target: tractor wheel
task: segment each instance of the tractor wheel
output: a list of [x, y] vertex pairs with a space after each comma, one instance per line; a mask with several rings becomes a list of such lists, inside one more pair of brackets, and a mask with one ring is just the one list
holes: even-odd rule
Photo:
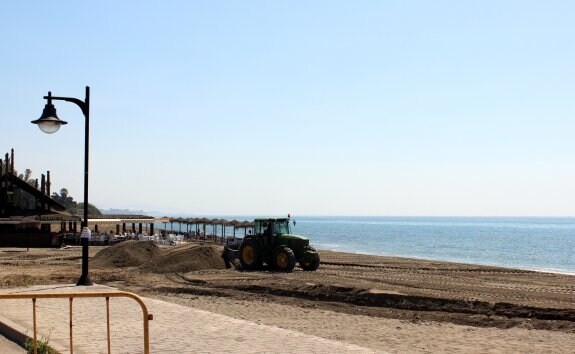
[[319, 255], [315, 249], [313, 249], [314, 252], [307, 251], [302, 260], [299, 262], [301, 267], [304, 271], [313, 271], [317, 270], [320, 264], [320, 259]]
[[252, 240], [245, 240], [241, 245], [239, 251], [239, 257], [242, 269], [247, 270], [254, 270], [262, 267], [262, 256], [260, 251], [257, 246], [256, 242]]
[[295, 256], [292, 250], [288, 247], [281, 247], [274, 252], [273, 261], [274, 268], [279, 271], [286, 272], [290, 272], [294, 269], [296, 261]]

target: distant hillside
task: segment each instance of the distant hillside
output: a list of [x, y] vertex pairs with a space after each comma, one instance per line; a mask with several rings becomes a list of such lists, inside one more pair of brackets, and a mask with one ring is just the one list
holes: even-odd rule
[[118, 209], [111, 208], [109, 209], [100, 209], [101, 213], [105, 215], [145, 215], [145, 212], [142, 210], [119, 209]]

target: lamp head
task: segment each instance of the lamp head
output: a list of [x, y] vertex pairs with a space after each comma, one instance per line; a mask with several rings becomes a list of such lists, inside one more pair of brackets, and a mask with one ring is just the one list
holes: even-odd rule
[[46, 105], [40, 118], [30, 122], [34, 124], [37, 124], [41, 131], [45, 133], [50, 134], [54, 133], [58, 131], [61, 125], [67, 124], [67, 122], [59, 119], [57, 116], [55, 107], [51, 102], [51, 92], [49, 92], [48, 101]]

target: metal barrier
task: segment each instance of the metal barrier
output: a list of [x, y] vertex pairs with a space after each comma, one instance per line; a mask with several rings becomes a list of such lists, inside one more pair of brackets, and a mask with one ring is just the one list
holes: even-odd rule
[[73, 354], [73, 298], [106, 298], [107, 337], [108, 353], [111, 353], [110, 320], [109, 301], [111, 297], [124, 297], [133, 299], [139, 304], [142, 309], [143, 315], [144, 345], [144, 354], [150, 354], [149, 341], [149, 321], [153, 319], [153, 315], [149, 314], [146, 306], [141, 298], [134, 294], [127, 292], [80, 292], [76, 293], [45, 293], [23, 294], [0, 294], [0, 300], [7, 299], [32, 299], [33, 307], [33, 321], [34, 333], [33, 342], [34, 354], [37, 354], [37, 337], [36, 314], [36, 300], [40, 299], [69, 298], [69, 317], [70, 339], [70, 354]]

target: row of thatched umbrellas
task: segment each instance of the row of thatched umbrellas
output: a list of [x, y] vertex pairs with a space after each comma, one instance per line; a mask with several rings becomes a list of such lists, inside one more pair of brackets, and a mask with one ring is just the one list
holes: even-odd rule
[[254, 222], [248, 221], [229, 220], [221, 219], [193, 218], [171, 218], [166, 216], [161, 219], [167, 220], [169, 221], [164, 221], [164, 229], [166, 229], [167, 223], [170, 223], [170, 229], [174, 232], [173, 225], [175, 223], [179, 224], [179, 232], [182, 232], [182, 225], [185, 223], [188, 233], [190, 229], [190, 225], [195, 225], [196, 232], [200, 232], [200, 224], [202, 227], [204, 236], [206, 233], [206, 225], [212, 225], [212, 232], [215, 236], [217, 230], [217, 226], [220, 226], [222, 231], [222, 237], [225, 237], [225, 232], [227, 227], [233, 227], [233, 236], [235, 237], [236, 233], [236, 229], [244, 229], [244, 235], [247, 234], [248, 229], [252, 229], [255, 225]]

